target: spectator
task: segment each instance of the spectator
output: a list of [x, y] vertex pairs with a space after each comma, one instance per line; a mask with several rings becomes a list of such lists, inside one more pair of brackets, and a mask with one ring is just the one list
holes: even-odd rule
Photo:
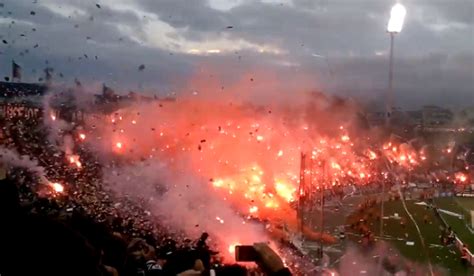
[[[0, 261], [0, 274], [5, 275], [69, 275], [73, 276], [88, 275], [100, 275], [100, 265], [97, 252], [90, 245], [84, 237], [66, 225], [56, 221], [43, 217], [35, 215], [29, 215], [18, 213], [16, 217], [1, 227], [0, 241], [2, 254]], [[25, 266], [25, 260], [29, 263]]]

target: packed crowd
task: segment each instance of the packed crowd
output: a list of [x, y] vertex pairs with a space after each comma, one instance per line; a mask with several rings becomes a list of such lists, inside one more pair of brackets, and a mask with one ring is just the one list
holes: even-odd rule
[[[31, 207], [21, 205], [19, 198], [18, 183], [8, 178], [0, 182], [0, 214], [3, 224], [0, 230], [1, 253], [0, 264], [0, 274], [5, 275], [139, 275], [248, 275], [249, 269], [238, 264], [228, 265], [221, 264], [217, 253], [207, 246], [208, 234], [204, 233], [196, 240], [187, 239], [180, 243], [170, 237], [163, 237], [162, 241], [153, 236], [144, 236], [138, 237], [125, 231], [126, 227], [112, 226], [98, 222], [78, 208], [68, 212], [50, 200], [41, 200], [35, 204], [35, 213]], [[253, 275], [292, 275], [277, 255], [267, 244], [255, 244], [254, 247], [259, 257], [259, 266], [251, 270]]]
[[48, 130], [38, 127], [38, 121], [19, 120], [4, 122], [0, 137], [2, 148], [12, 149], [22, 156], [27, 156], [38, 161], [38, 166], [44, 167], [46, 176], [49, 180], [67, 183], [66, 192], [55, 194], [43, 187], [37, 174], [33, 173], [30, 168], [10, 166], [0, 184], [0, 242], [1, 246], [0, 275], [129, 275], [133, 276], [168, 275], [291, 275], [278, 255], [266, 244], [255, 244], [254, 248], [259, 258], [258, 266], [245, 267], [238, 264], [223, 264], [220, 254], [208, 246], [209, 235], [205, 232], [198, 238], [189, 238], [168, 228], [136, 201], [130, 200], [125, 197], [115, 198], [101, 183], [101, 172], [103, 168], [86, 149], [79, 146], [75, 149], [80, 155], [85, 165], [79, 170], [70, 167], [65, 160], [64, 154], [52, 140], [47, 138]]
[[[7, 246], [1, 248], [7, 257], [0, 260], [0, 274], [5, 275], [25, 275], [27, 271], [33, 271], [37, 274], [54, 275], [243, 275], [249, 273], [248, 269], [239, 265], [223, 265], [219, 254], [207, 245], [208, 236], [205, 232], [201, 237], [190, 238], [159, 223], [160, 218], [151, 213], [141, 201], [117, 196], [102, 185], [102, 170], [113, 169], [114, 163], [106, 164], [100, 162], [79, 142], [74, 147], [74, 152], [80, 155], [83, 166], [78, 170], [66, 162], [67, 158], [59, 143], [50, 137], [51, 131], [36, 120], [22, 120], [0, 122], [3, 127], [0, 136], [2, 148], [13, 149], [20, 155], [32, 157], [42, 167], [48, 180], [66, 183], [64, 193], [53, 193], [39, 184], [38, 175], [32, 172], [31, 168], [19, 167], [9, 167], [7, 177], [2, 185], [1, 213], [6, 226], [1, 229], [1, 237]], [[349, 194], [359, 193], [366, 196], [379, 194], [382, 189], [381, 181], [386, 181], [385, 189], [390, 191], [391, 183], [379, 175], [374, 181], [360, 187], [350, 186], [336, 186], [325, 191], [324, 201], [339, 201]], [[359, 211], [362, 217], [351, 223], [351, 228], [362, 234], [364, 243], [373, 245], [374, 237], [367, 224], [381, 220], [379, 213], [367, 211], [379, 204], [376, 197], [369, 197]], [[263, 256], [271, 256], [277, 268], [271, 269], [262, 262], [252, 273], [270, 272], [276, 275], [286, 275], [290, 272], [285, 269], [280, 258], [267, 245], [257, 245], [255, 250]], [[61, 135], [74, 136], [72, 131]], [[398, 193], [393, 193], [393, 200], [397, 200]], [[23, 261], [29, 264], [23, 266]]]

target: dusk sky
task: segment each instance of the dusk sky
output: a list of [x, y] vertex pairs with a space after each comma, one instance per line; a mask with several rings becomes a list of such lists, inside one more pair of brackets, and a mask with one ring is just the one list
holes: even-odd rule
[[[104, 83], [120, 91], [137, 90], [141, 83], [142, 91], [156, 91], [161, 94], [181, 89], [189, 80], [197, 77], [217, 79], [224, 86], [244, 76], [251, 76], [258, 89], [265, 89], [265, 79], [262, 74], [275, 76], [281, 83], [282, 93], [291, 93], [292, 89], [313, 89], [354, 98], [366, 102], [382, 103], [387, 88], [389, 37], [385, 30], [393, 0], [135, 0], [0, 0], [0, 53], [0, 77], [10, 76], [12, 58], [23, 68], [23, 81], [36, 82], [46, 66], [54, 68], [54, 80], [72, 85], [75, 77], [85, 84], [98, 85]], [[438, 104], [448, 107], [474, 105], [474, 0], [403, 0], [407, 13], [404, 29], [395, 39], [395, 87], [397, 105], [406, 109], [428, 104]], [[137, 70], [143, 63], [145, 70]]]

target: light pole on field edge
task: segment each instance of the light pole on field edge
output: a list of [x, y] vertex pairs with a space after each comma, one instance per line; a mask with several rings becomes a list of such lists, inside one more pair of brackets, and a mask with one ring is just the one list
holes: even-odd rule
[[[387, 27], [387, 31], [390, 35], [390, 45], [389, 68], [389, 80], [386, 103], [386, 126], [390, 127], [391, 123], [391, 119], [393, 111], [393, 97], [394, 99], [393, 90], [393, 76], [394, 44], [395, 34], [400, 33], [403, 27], [404, 21], [406, 14], [406, 8], [402, 4], [398, 3], [391, 8], [390, 17]], [[383, 238], [383, 224], [384, 210], [385, 188], [385, 178], [382, 182], [382, 191], [380, 223], [380, 237]]]
[[394, 100], [393, 91], [393, 74], [394, 44], [395, 34], [400, 33], [402, 29], [406, 13], [405, 7], [399, 3], [398, 3], [393, 6], [391, 10], [390, 17], [387, 27], [387, 31], [390, 35], [390, 45], [389, 68], [389, 80], [387, 96], [386, 103], [386, 125], [390, 127], [390, 123], [393, 111], [393, 104]]

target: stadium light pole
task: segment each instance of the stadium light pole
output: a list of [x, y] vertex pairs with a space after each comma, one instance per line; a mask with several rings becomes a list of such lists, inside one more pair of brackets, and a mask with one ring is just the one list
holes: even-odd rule
[[387, 27], [387, 31], [390, 35], [390, 49], [389, 72], [389, 84], [386, 102], [386, 125], [390, 127], [390, 123], [393, 110], [393, 69], [394, 47], [394, 42], [395, 34], [400, 33], [403, 27], [405, 17], [406, 13], [406, 8], [402, 4], [398, 3], [391, 8], [390, 17]]
[[[389, 127], [390, 125], [391, 117], [393, 109], [393, 72], [394, 42], [395, 34], [400, 33], [403, 27], [404, 20], [406, 15], [406, 8], [402, 4], [398, 3], [391, 8], [390, 17], [387, 27], [387, 31], [390, 35], [390, 49], [389, 72], [389, 81], [387, 97], [386, 102], [386, 126]], [[380, 230], [380, 237], [382, 240], [383, 234], [383, 224], [384, 210], [385, 188], [385, 178], [382, 182], [382, 197], [381, 201]]]

